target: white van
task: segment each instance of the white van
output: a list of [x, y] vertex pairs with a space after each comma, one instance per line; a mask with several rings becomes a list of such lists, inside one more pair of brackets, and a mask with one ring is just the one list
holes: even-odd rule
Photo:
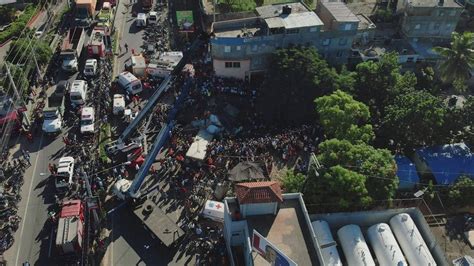
[[125, 99], [124, 95], [120, 94], [114, 94], [113, 99], [113, 114], [116, 115], [123, 114], [125, 110]]
[[127, 71], [120, 73], [118, 77], [118, 84], [128, 93], [133, 95], [136, 94], [140, 93], [142, 90], [142, 84], [140, 80], [135, 76], [131, 73]]
[[145, 13], [138, 13], [135, 21], [137, 27], [145, 27], [146, 25], [147, 17]]
[[201, 213], [201, 216], [217, 222], [223, 223], [224, 221], [224, 204], [221, 202], [209, 200], [207, 200], [204, 208]]
[[97, 59], [87, 59], [85, 64], [83, 74], [84, 72], [84, 76], [89, 77], [95, 76], [97, 73], [98, 62]]
[[94, 133], [95, 130], [94, 126], [95, 120], [95, 112], [93, 107], [84, 107], [81, 112], [80, 132], [83, 134], [86, 133]]
[[59, 164], [57, 168], [57, 172], [55, 178], [55, 185], [56, 189], [60, 192], [64, 192], [64, 191], [69, 189], [73, 182], [73, 180], [74, 166], [75, 162], [73, 157], [63, 157], [59, 159]]
[[158, 13], [154, 11], [153, 11], [149, 13], [148, 18], [148, 24], [150, 24], [148, 25], [157, 24], [158, 18]]
[[85, 104], [87, 96], [87, 92], [88, 86], [87, 82], [83, 80], [76, 80], [72, 83], [70, 91], [70, 100], [72, 105], [75, 106], [81, 105]]

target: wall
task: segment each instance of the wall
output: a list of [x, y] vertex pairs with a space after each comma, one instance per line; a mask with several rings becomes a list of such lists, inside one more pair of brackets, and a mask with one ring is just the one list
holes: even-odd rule
[[240, 206], [242, 215], [244, 218], [248, 216], [259, 215], [271, 214], [275, 214], [276, 209], [279, 203], [275, 202], [273, 203], [268, 203], [248, 204], [241, 204]]
[[[225, 77], [229, 77], [241, 79], [245, 79], [246, 75], [249, 72], [250, 68], [250, 60], [230, 60], [232, 59], [226, 60], [220, 60], [214, 59], [213, 61], [213, 65], [215, 73], [218, 76]], [[237, 62], [241, 63], [239, 68], [235, 67], [230, 68], [226, 68], [225, 63], [228, 62]]]

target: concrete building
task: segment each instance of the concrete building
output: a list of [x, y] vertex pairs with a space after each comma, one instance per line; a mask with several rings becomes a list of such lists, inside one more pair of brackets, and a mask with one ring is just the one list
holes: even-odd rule
[[316, 239], [312, 237], [314, 233], [302, 196], [298, 193], [282, 194], [278, 183], [271, 181], [269, 182], [261, 182], [241, 183], [236, 186], [236, 198], [224, 198], [224, 236], [232, 265], [268, 265], [268, 257], [265, 253], [268, 249], [264, 243], [270, 243], [272, 250], [278, 253], [277, 257], [283, 260], [292, 261], [300, 265], [320, 265], [316, 249]]
[[435, 42], [448, 42], [451, 38], [451, 34], [455, 29], [460, 17], [463, 7], [454, 0], [402, 0], [397, 2], [397, 13], [402, 15], [400, 23], [401, 33], [407, 37], [411, 41], [417, 42], [415, 41], [422, 39], [429, 39]]
[[320, 4], [316, 13], [312, 11], [302, 3], [293, 3], [264, 6], [256, 8], [257, 17], [217, 22], [212, 24], [211, 54], [216, 75], [226, 77], [232, 77], [240, 79], [253, 79], [263, 74], [267, 67], [269, 55], [277, 49], [287, 47], [291, 45], [302, 45], [316, 47], [323, 57], [331, 64], [343, 64], [347, 62], [353, 40], [357, 33], [359, 19], [342, 3], [324, 3]]

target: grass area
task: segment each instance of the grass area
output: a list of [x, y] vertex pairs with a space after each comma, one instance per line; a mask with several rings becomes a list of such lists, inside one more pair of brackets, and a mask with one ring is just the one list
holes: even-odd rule
[[26, 26], [29, 20], [39, 11], [37, 10], [35, 5], [28, 5], [24, 10], [22, 14], [13, 22], [12, 22], [10, 27], [4, 31], [0, 33], [0, 43], [2, 43], [14, 36], [17, 36]]
[[105, 150], [105, 146], [108, 142], [111, 136], [111, 127], [109, 123], [106, 123], [101, 125], [100, 129], [99, 138], [99, 158], [102, 163], [108, 163], [110, 159], [108, 157]]

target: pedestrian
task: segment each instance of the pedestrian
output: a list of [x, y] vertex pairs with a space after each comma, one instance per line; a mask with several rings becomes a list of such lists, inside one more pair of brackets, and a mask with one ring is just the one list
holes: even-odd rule
[[54, 168], [52, 164], [50, 163], [49, 162], [48, 168], [52, 176], [53, 174], [54, 176]]
[[126, 50], [127, 53], [128, 51], [128, 44], [126, 43], [125, 42], [124, 46]]
[[122, 48], [120, 44], [119, 45], [118, 49], [119, 47], [119, 52], [121, 55], [122, 51]]

